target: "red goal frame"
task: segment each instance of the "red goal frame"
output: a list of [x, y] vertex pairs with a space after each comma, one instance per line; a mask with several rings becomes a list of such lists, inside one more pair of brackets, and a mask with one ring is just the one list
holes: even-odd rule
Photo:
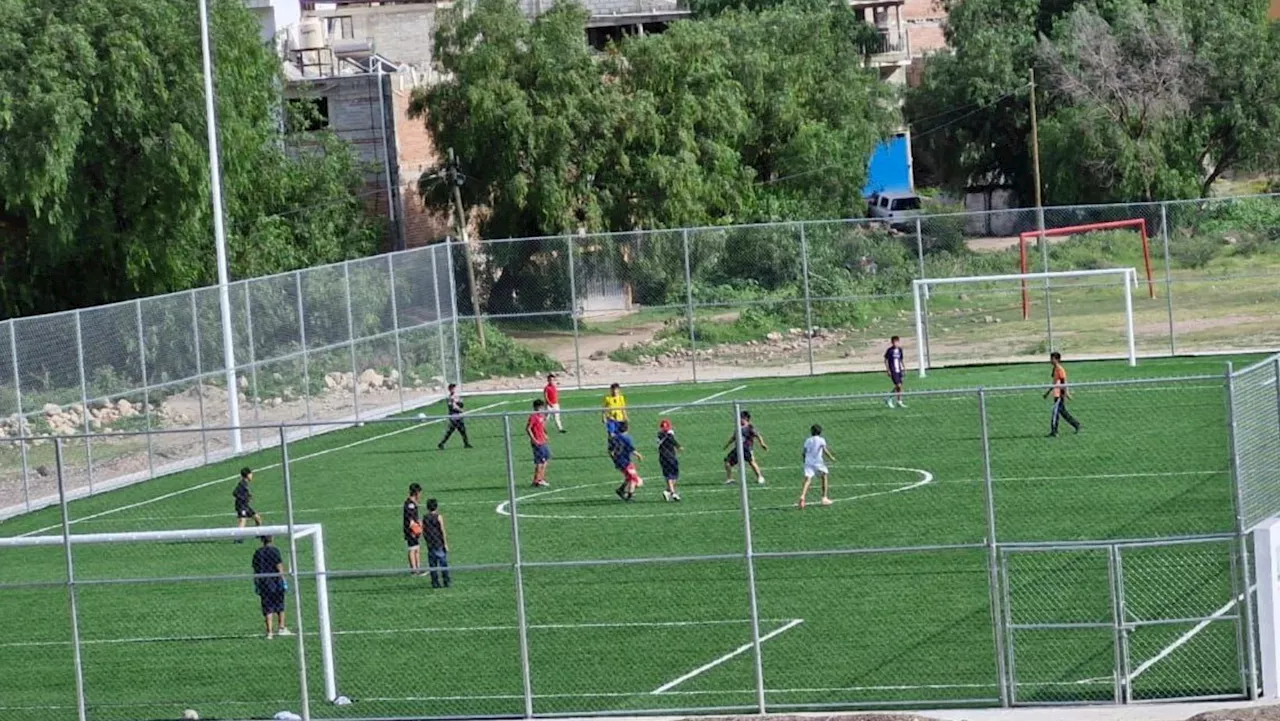
[[[1150, 254], [1149, 239], [1146, 220], [1141, 218], [1125, 220], [1094, 223], [1022, 232], [1019, 237], [1020, 271], [1023, 275], [1029, 273], [1028, 266], [1027, 241], [1032, 238], [1061, 236], [1093, 231], [1127, 228], [1137, 228], [1140, 236], [1144, 264], [1149, 294], [1151, 298], [1155, 297], [1154, 282]], [[1028, 288], [1026, 280], [1021, 280], [1023, 320], [1028, 319], [1030, 306]]]

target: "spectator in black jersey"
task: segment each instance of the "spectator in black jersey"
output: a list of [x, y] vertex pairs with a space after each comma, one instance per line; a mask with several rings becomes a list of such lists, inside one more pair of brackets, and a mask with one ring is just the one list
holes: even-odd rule
[[449, 384], [448, 388], [449, 394], [446, 400], [449, 418], [449, 426], [443, 438], [438, 444], [438, 449], [443, 450], [445, 444], [456, 431], [461, 436], [465, 448], [472, 448], [468, 438], [464, 417], [464, 404], [457, 390], [456, 384]]
[[448, 570], [447, 545], [447, 536], [443, 516], [439, 513], [437, 500], [433, 498], [427, 500], [427, 513], [423, 525], [423, 533], [427, 546], [432, 588], [450, 587], [451, 583], [450, 575]]
[[[240, 478], [233, 492], [235, 507], [235, 513], [238, 520], [238, 528], [244, 528], [248, 519], [252, 518], [257, 526], [261, 526], [262, 522], [261, 516], [251, 507], [252, 495], [249, 485], [253, 478], [253, 472], [249, 467], [243, 467], [240, 472]], [[237, 539], [235, 543], [242, 543], [242, 539]]]
[[408, 495], [403, 505], [403, 533], [408, 551], [408, 561], [411, 571], [417, 576], [420, 572], [420, 541], [423, 531], [419, 516], [419, 506], [422, 487], [417, 483], [412, 483], [408, 490]]

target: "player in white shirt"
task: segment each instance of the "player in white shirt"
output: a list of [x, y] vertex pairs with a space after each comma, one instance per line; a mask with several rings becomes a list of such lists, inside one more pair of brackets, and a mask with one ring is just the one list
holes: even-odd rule
[[829, 450], [827, 442], [822, 436], [822, 427], [816, 424], [811, 427], [811, 436], [803, 443], [804, 469], [804, 481], [801, 495], [797, 506], [802, 509], [806, 507], [806, 498], [814, 475], [820, 475], [822, 484], [822, 495], [821, 504], [825, 506], [832, 504], [829, 494], [829, 473], [826, 461], [835, 461], [834, 457]]

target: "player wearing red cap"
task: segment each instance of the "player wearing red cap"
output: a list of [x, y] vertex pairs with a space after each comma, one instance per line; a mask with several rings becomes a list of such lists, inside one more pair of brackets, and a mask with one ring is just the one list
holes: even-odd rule
[[657, 438], [659, 460], [663, 476], [666, 482], [666, 488], [663, 493], [664, 499], [669, 502], [674, 501], [678, 503], [681, 499], [676, 488], [676, 483], [679, 477], [679, 469], [678, 452], [682, 449], [677, 440], [671, 422], [667, 419], [661, 419], [659, 426], [659, 432]]

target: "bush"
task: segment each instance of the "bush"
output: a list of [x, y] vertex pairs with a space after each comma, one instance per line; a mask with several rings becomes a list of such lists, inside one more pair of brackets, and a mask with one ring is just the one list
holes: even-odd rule
[[472, 381], [495, 377], [515, 377], [563, 371], [563, 366], [545, 354], [531, 349], [518, 343], [487, 322], [484, 326], [486, 345], [481, 347], [474, 322], [460, 320], [458, 324], [459, 341], [465, 380]]
[[1216, 257], [1223, 246], [1221, 241], [1207, 236], [1187, 233], [1179, 233], [1170, 238], [1170, 255], [1179, 267], [1190, 269], [1203, 269]]

